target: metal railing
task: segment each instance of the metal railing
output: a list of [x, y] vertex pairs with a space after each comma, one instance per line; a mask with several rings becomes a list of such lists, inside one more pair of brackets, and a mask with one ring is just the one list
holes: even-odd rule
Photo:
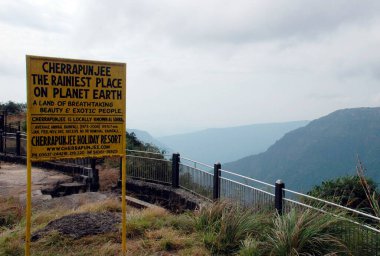
[[[276, 209], [279, 214], [286, 213], [294, 209], [302, 211], [309, 209], [341, 218], [345, 223], [338, 228], [345, 230], [343, 238], [354, 255], [380, 255], [380, 218], [318, 198], [284, 188], [284, 184], [280, 182], [274, 185], [267, 183], [226, 170], [222, 169], [220, 164], [210, 165], [184, 157], [179, 157], [179, 154], [165, 155], [160, 153], [131, 150], [127, 150], [127, 177], [135, 179], [139, 179], [169, 185], [175, 188], [179, 187], [211, 201], [221, 199], [231, 200], [247, 207], [252, 207], [256, 209]], [[14, 143], [20, 140], [19, 144], [25, 143], [26, 139], [24, 134], [17, 140], [17, 133], [2, 133], [2, 139], [3, 153], [8, 151], [14, 153], [17, 148]], [[85, 161], [77, 164], [86, 165]], [[22, 154], [27, 153], [22, 148]]]
[[172, 162], [166, 159], [164, 154], [132, 150], [125, 150], [128, 158], [127, 165], [127, 176], [135, 179], [139, 179], [158, 182], [166, 184], [171, 184], [172, 176], [172, 172], [171, 168]]
[[5, 153], [11, 154], [16, 153], [17, 145], [16, 137], [16, 133], [12, 133], [9, 132], [5, 133], [4, 133], [2, 137], [3, 141], [4, 153]]
[[213, 200], [213, 184], [214, 174], [212, 173], [213, 167], [209, 165], [186, 158], [182, 156], [179, 166], [179, 186], [184, 189], [200, 196], [208, 200]]
[[221, 199], [231, 199], [236, 202], [247, 207], [252, 207], [256, 209], [268, 209], [273, 208], [274, 204], [275, 197], [274, 190], [275, 186], [252, 178], [241, 175], [225, 170], [221, 169], [222, 176], [228, 176], [226, 177], [221, 177]]
[[[229, 171], [221, 169], [220, 163], [213, 166], [184, 157], [181, 157], [178, 163], [178, 187], [182, 188], [210, 201], [220, 199], [231, 200], [247, 207], [252, 207], [259, 210], [262, 209], [277, 210], [279, 214], [288, 212], [294, 209], [301, 211], [308, 209], [314, 210], [325, 214], [329, 214], [341, 219], [342, 221], [339, 229], [344, 230], [343, 235], [341, 239], [346, 242], [347, 246], [354, 255], [380, 255], [380, 231], [377, 226], [380, 222], [380, 218], [321, 199], [284, 188], [281, 182], [274, 185]], [[145, 164], [140, 174], [134, 174], [135, 177], [153, 181], [156, 179], [155, 172], [148, 172], [145, 170], [152, 170], [149, 165], [158, 163], [156, 158], [153, 162], [145, 157], [128, 155], [127, 163], [139, 159]], [[171, 182], [173, 187], [177, 186], [175, 170], [175, 163], [173, 160], [171, 172], [166, 177], [166, 183], [170, 183], [169, 177], [173, 178]], [[166, 166], [171, 166], [168, 162]]]

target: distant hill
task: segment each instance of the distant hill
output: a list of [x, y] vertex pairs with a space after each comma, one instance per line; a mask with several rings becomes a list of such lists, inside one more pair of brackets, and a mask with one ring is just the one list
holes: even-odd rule
[[166, 153], [171, 153], [172, 151], [171, 149], [160, 141], [156, 139], [147, 132], [143, 130], [135, 129], [127, 129], [128, 132], [131, 133], [133, 132], [139, 140], [145, 143], [149, 143], [154, 145], [161, 149], [166, 151]]
[[231, 163], [225, 164], [221, 167], [230, 170], [268, 182], [273, 183], [278, 179], [282, 179], [288, 188], [307, 191], [314, 185], [319, 184], [324, 180], [348, 174], [355, 175], [357, 153], [367, 169], [367, 176], [374, 178], [376, 182], [380, 182], [380, 108], [356, 108], [336, 111], [326, 116], [313, 121], [306, 126], [287, 133], [284, 137], [269, 148], [266, 152], [246, 157]]
[[182, 155], [189, 157], [195, 160], [211, 164], [218, 162], [226, 162], [235, 160], [247, 155], [256, 154], [264, 151], [277, 140], [279, 139], [287, 132], [305, 125], [309, 122], [307, 121], [296, 121], [294, 122], [278, 123], [258, 124], [234, 127], [209, 129], [197, 132], [169, 136], [159, 137], [158, 140]]

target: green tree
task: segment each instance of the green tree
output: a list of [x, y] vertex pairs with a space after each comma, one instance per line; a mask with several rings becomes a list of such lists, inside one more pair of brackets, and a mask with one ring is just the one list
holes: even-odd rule
[[145, 151], [155, 153], [165, 154], [165, 151], [150, 143], [145, 143], [139, 140], [134, 132], [130, 133], [126, 132], [127, 144], [127, 148], [128, 150], [132, 150]]
[[[345, 176], [330, 180], [325, 181], [320, 185], [314, 186], [311, 191], [308, 192], [308, 195], [327, 200], [350, 208], [355, 209], [361, 210], [369, 213], [373, 213], [370, 202], [367, 197], [365, 190], [363, 188], [360, 177], [356, 176]], [[365, 177], [370, 193], [376, 193], [377, 186], [375, 182], [371, 179]]]
[[23, 112], [27, 111], [26, 110], [26, 103], [16, 103], [12, 101], [9, 101], [5, 103], [0, 103], [0, 110], [2, 111], [6, 111], [10, 114], [15, 114]]

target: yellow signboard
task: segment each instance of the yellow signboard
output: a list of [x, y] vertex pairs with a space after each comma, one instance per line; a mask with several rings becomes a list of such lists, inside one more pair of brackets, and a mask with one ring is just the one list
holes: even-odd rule
[[46, 57], [27, 56], [27, 140], [27, 194], [25, 236], [25, 255], [30, 256], [31, 232], [31, 186], [32, 182], [31, 169], [31, 161], [40, 161], [56, 159], [89, 157], [94, 158], [100, 158], [106, 156], [122, 156], [122, 255], [126, 255], [126, 204], [125, 200], [126, 192], [126, 159], [125, 155], [126, 143], [125, 133], [126, 129], [125, 123], [126, 113], [126, 63], [118, 63], [65, 59]]
[[31, 144], [31, 161], [38, 161], [67, 158], [115, 156], [125, 156], [125, 147], [123, 147], [123, 141], [125, 134], [126, 98], [126, 64], [106, 62], [66, 59], [32, 56], [27, 56], [27, 65], [28, 121], [27, 126], [31, 133], [28, 139]]

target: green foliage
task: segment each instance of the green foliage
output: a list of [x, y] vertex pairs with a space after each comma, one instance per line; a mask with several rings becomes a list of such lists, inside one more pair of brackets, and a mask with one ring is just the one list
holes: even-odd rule
[[[336, 179], [328, 180], [321, 183], [323, 184], [314, 187], [308, 194], [315, 197], [325, 199], [332, 202], [355, 209], [368, 212], [373, 214], [371, 207], [370, 202], [367, 197], [362, 185], [360, 178], [357, 176], [344, 176]], [[374, 181], [370, 179], [366, 178], [369, 190], [371, 194], [376, 193], [376, 185]]]
[[170, 215], [167, 219], [167, 225], [177, 230], [179, 230], [185, 233], [191, 233], [195, 231], [195, 224], [194, 219], [191, 212], [185, 212], [185, 213], [178, 215]]
[[242, 245], [239, 251], [239, 255], [242, 256], [258, 256], [262, 255], [261, 251], [259, 247], [260, 243], [256, 240], [250, 237], [247, 237], [242, 243]]
[[146, 151], [155, 153], [159, 153], [163, 154], [166, 152], [162, 150], [161, 150], [156, 146], [150, 143], [145, 143], [139, 140], [134, 132], [130, 133], [126, 132], [127, 145], [127, 149], [130, 150]]
[[0, 103], [0, 110], [3, 111], [7, 111], [9, 115], [10, 114], [15, 114], [23, 112], [27, 111], [26, 110], [26, 103], [16, 103], [12, 101], [9, 101], [5, 103]]
[[20, 256], [24, 255], [24, 252], [23, 241], [18, 240], [4, 239], [3, 242], [1, 238], [0, 241], [0, 255], [13, 256]]
[[20, 203], [19, 203], [17, 199], [13, 198], [4, 198], [0, 197], [0, 231], [5, 228], [9, 228], [13, 226], [21, 220], [22, 216], [23, 210]]
[[373, 189], [373, 184], [369, 182], [365, 175], [365, 169], [358, 155], [358, 161], [356, 169], [359, 178], [364, 191], [365, 191], [366, 197], [369, 202], [372, 211], [375, 216], [380, 217], [380, 206], [379, 199], [380, 201], [379, 195], [376, 190], [377, 189]]
[[310, 255], [321, 255], [337, 253], [347, 253], [347, 248], [346, 247], [339, 238], [343, 230], [338, 228], [342, 223], [342, 219], [336, 217], [332, 215], [319, 213], [318, 211], [307, 210], [303, 212], [297, 212], [293, 209], [292, 211], [282, 216], [277, 216], [274, 221], [274, 225], [271, 231], [268, 235], [269, 255], [283, 256]]
[[263, 233], [265, 233], [265, 230], [269, 225], [267, 216], [254, 212], [250, 209], [245, 209], [233, 204], [226, 202], [219, 202], [210, 206], [202, 208], [199, 214], [196, 218], [196, 228], [203, 233], [203, 240], [205, 245], [213, 254], [222, 255], [229, 255], [238, 251], [242, 241], [249, 236], [258, 236]]
[[144, 210], [140, 212], [136, 212], [136, 214], [130, 214], [127, 223], [127, 236], [131, 238], [139, 237], [143, 235], [146, 230], [153, 230], [158, 229], [163, 227], [168, 214], [166, 211], [159, 209], [153, 209], [149, 210]]
[[147, 209], [137, 212], [129, 214], [127, 222], [127, 236], [132, 238], [141, 236], [148, 230], [156, 230], [165, 227], [170, 227], [183, 233], [190, 233], [194, 231], [194, 221], [191, 215], [187, 214], [177, 215], [170, 215], [167, 211], [160, 208], [154, 208], [150, 209]]

